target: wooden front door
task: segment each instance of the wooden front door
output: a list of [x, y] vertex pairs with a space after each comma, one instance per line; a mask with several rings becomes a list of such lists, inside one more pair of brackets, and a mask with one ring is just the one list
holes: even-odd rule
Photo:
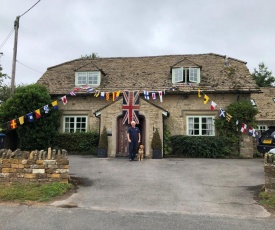
[[[123, 118], [122, 116], [117, 119], [117, 145], [116, 156], [119, 157], [126, 157], [129, 155], [128, 148], [127, 131], [130, 126], [131, 125], [123, 125], [122, 122]], [[144, 145], [145, 137], [145, 121], [144, 117], [140, 116], [139, 118], [140, 124], [135, 125], [140, 129], [141, 135], [141, 141]]]

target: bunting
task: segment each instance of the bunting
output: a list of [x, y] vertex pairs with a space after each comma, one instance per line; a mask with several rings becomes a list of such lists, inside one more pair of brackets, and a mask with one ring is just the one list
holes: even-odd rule
[[149, 92], [146, 90], [144, 90], [144, 96], [145, 100], [149, 100]]
[[226, 119], [229, 123], [232, 117], [229, 113], [226, 113]]
[[93, 92], [94, 89], [93, 88], [89, 88], [89, 90], [88, 88], [86, 92], [89, 93]]
[[105, 93], [106, 97], [107, 102], [108, 101], [110, 97], [110, 93], [108, 92]]
[[211, 110], [214, 111], [217, 104], [213, 101], [211, 101]]
[[14, 119], [10, 121], [10, 128], [12, 129], [16, 129], [17, 128], [17, 124], [16, 119]]
[[201, 97], [201, 92], [199, 88], [198, 91], [198, 97]]
[[161, 102], [163, 102], [162, 95], [162, 91], [157, 92], [159, 93], [160, 101]]
[[54, 101], [50, 104], [52, 104], [54, 110], [57, 110], [58, 109], [57, 102], [58, 101]]
[[67, 103], [67, 100], [66, 95], [62, 97], [61, 98], [61, 99], [64, 105], [68, 104]]
[[104, 99], [105, 97], [105, 92], [101, 92], [100, 95], [100, 99]]
[[209, 98], [205, 93], [204, 98], [204, 104], [207, 104], [208, 100], [209, 102]]
[[156, 93], [154, 92], [152, 92], [152, 99], [155, 100], [156, 100]]
[[26, 115], [28, 119], [29, 122], [34, 122], [34, 119], [32, 111], [31, 113], [29, 113]]
[[50, 106], [46, 105], [44, 106], [43, 107], [44, 111], [46, 114], [49, 113], [49, 107]]
[[42, 118], [41, 117], [40, 109], [36, 109], [38, 110], [35, 110], [35, 115], [36, 119]]
[[22, 125], [24, 124], [24, 116], [20, 116], [22, 117], [19, 117], [19, 124]]

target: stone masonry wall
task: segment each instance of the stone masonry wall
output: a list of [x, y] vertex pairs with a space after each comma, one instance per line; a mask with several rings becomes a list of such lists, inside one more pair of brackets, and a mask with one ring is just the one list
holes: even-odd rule
[[43, 150], [39, 151], [35, 150], [30, 152], [26, 151], [22, 151], [19, 149], [13, 152], [11, 150], [3, 149], [0, 150], [0, 184], [21, 183], [42, 183], [57, 182], [68, 183], [70, 177], [69, 174], [69, 161], [67, 158], [67, 151], [65, 150], [60, 151], [52, 150], [49, 147], [47, 152]]
[[265, 156], [264, 164], [265, 178], [265, 191], [269, 193], [275, 193], [275, 154], [270, 154], [266, 153]]

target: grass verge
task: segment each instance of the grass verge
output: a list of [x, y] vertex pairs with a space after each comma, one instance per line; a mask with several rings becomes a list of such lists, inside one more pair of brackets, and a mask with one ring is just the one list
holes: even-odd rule
[[33, 201], [44, 202], [49, 201], [55, 198], [64, 194], [69, 190], [73, 188], [73, 185], [69, 183], [69, 184], [54, 182], [53, 183], [43, 184], [14, 184], [7, 186], [0, 186], [0, 201], [21, 201], [19, 202], [28, 201]]
[[275, 210], [275, 195], [274, 193], [270, 193], [262, 192], [259, 194], [260, 204], [261, 204], [273, 210], [274, 212]]
[[260, 192], [259, 197], [259, 203], [265, 207], [271, 214], [271, 215], [275, 217], [275, 194], [273, 193]]

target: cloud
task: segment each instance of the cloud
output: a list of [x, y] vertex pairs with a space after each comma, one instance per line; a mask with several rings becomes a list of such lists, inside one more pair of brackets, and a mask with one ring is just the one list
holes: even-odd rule
[[[273, 53], [275, 33], [273, 29], [275, 1], [271, 1], [249, 0], [211, 0], [207, 1], [201, 0], [172, 0], [168, 1], [160, 0], [141, 0], [137, 1], [121, 0], [116, 1], [108, 0], [46, 0], [42, 0], [32, 9], [20, 18], [17, 60], [40, 72], [45, 72], [48, 67], [79, 58], [83, 55], [95, 53], [102, 57], [137, 56], [179, 54], [217, 53], [245, 61], [251, 72], [260, 62], [264, 62], [270, 70], [274, 69], [275, 58]], [[1, 10], [0, 21], [2, 22], [0, 30], [0, 44], [12, 29], [15, 18], [37, 2], [36, 0], [12, 0], [1, 2]], [[31, 83], [35, 82], [43, 75], [20, 64], [17, 64], [16, 75], [16, 82]], [[0, 51], [5, 55], [0, 59], [3, 70], [10, 75], [11, 71], [13, 51], [13, 35]]]

